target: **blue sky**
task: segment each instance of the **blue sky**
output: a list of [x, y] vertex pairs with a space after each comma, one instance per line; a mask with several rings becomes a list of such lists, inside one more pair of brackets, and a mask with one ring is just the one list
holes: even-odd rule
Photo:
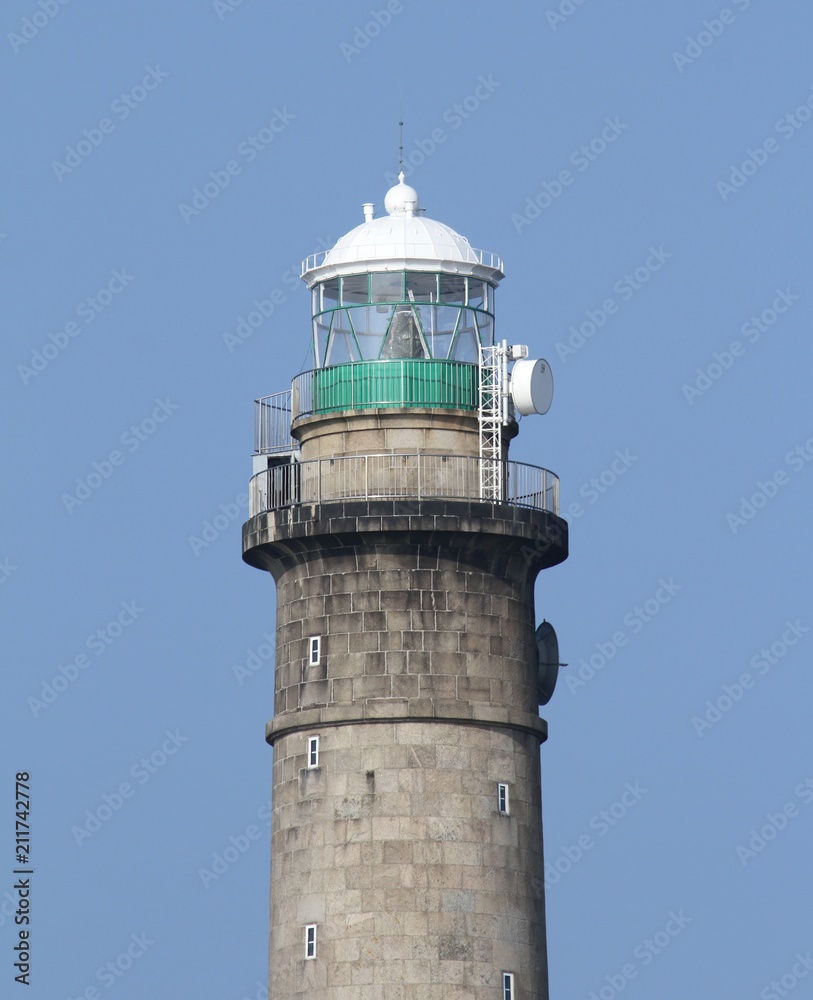
[[[0, 899], [3, 993], [11, 995], [12, 774], [33, 775], [32, 998], [199, 996], [227, 1000], [265, 995], [271, 750], [262, 741], [273, 693], [274, 583], [239, 560], [255, 396], [285, 389], [308, 352], [309, 300], [297, 279], [299, 260], [359, 224], [363, 201], [380, 203], [397, 164], [399, 89], [402, 93], [407, 171], [428, 213], [505, 259], [507, 276], [497, 295], [497, 334], [551, 361], [557, 390], [549, 415], [524, 420], [512, 456], [557, 471], [571, 532], [571, 559], [539, 579], [536, 610], [556, 625], [566, 669], [549, 707], [543, 778], [552, 997], [681, 1000], [688, 994], [772, 1000], [772, 982], [808, 995], [797, 956], [813, 948], [810, 902], [813, 758], [810, 731], [811, 568], [811, 228], [806, 204], [813, 139], [812, 11], [802, 0], [600, 4], [383, 3], [131, 2], [9, 0], [2, 14], [3, 203], [0, 222], [5, 327], [2, 377], [6, 504], [0, 539], [0, 597], [9, 632], [2, 698], [5, 783]], [[233, 344], [239, 321], [266, 298], [274, 310], [248, 339]], [[246, 849], [214, 880], [200, 876], [234, 842]], [[85, 837], [75, 832], [105, 804], [110, 816]]]

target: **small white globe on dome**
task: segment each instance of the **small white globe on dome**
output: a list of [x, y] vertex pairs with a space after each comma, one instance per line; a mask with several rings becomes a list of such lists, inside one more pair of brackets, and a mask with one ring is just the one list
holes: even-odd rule
[[402, 170], [399, 174], [399, 183], [390, 188], [385, 195], [384, 204], [385, 209], [389, 215], [399, 215], [403, 214], [414, 215], [419, 207], [418, 195], [415, 189], [404, 183], [404, 174]]

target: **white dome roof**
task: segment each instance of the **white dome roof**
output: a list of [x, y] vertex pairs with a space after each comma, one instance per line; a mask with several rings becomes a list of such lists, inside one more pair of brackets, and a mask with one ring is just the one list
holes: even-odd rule
[[422, 216], [400, 214], [383, 217], [362, 224], [341, 238], [326, 255], [324, 264], [359, 263], [383, 259], [404, 258], [415, 258], [431, 261], [443, 261], [476, 262], [471, 246], [466, 239], [441, 223]]
[[389, 215], [372, 219], [372, 206], [365, 206], [365, 221], [338, 240], [330, 250], [312, 256], [303, 261], [302, 276], [309, 286], [316, 282], [336, 275], [405, 268], [419, 270], [440, 270], [460, 274], [474, 274], [496, 282], [502, 278], [503, 261], [496, 255], [472, 248], [467, 239], [442, 223], [425, 217], [419, 205], [417, 191], [405, 184], [402, 172], [397, 183], [386, 193], [384, 204]]

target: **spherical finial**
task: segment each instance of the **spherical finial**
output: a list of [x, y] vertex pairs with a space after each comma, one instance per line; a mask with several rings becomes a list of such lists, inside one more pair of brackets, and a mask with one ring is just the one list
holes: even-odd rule
[[389, 215], [414, 215], [418, 209], [419, 205], [417, 191], [404, 183], [404, 174], [402, 170], [399, 174], [399, 183], [390, 188], [385, 195], [384, 204], [385, 209]]

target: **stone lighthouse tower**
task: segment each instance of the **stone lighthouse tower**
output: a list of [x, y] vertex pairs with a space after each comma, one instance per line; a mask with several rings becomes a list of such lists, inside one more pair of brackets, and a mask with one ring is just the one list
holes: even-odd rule
[[451, 228], [427, 218], [403, 176], [385, 197], [385, 216], [364, 205], [364, 221], [327, 251], [304, 260], [302, 276], [312, 294], [312, 369], [294, 378], [291, 390], [257, 400], [250, 517], [243, 529], [243, 559], [275, 577], [277, 593], [275, 704], [266, 739], [273, 747], [273, 809], [269, 993], [276, 1000], [548, 1000], [539, 751], [547, 730], [537, 708], [549, 699], [559, 661], [547, 622], [538, 627], [533, 588], [538, 572], [567, 558], [567, 526], [558, 516], [558, 480], [543, 468], [508, 461], [509, 442], [517, 433], [516, 413], [544, 412], [550, 400], [547, 364], [494, 337], [495, 293], [504, 269], [498, 256], [474, 249]]

